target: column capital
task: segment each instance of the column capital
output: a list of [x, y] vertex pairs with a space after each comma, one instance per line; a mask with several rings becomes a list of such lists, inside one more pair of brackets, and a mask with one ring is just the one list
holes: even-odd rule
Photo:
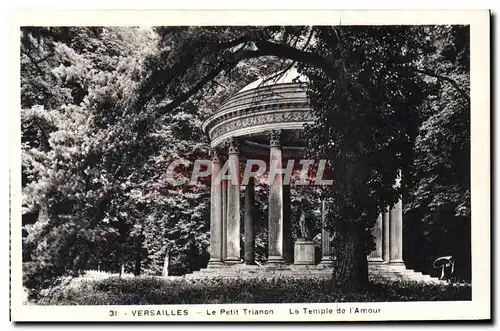
[[281, 130], [273, 130], [269, 132], [270, 143], [270, 147], [277, 147], [281, 146], [281, 142], [282, 132]]
[[239, 154], [240, 150], [240, 142], [238, 138], [232, 137], [228, 139], [228, 153], [231, 154]]
[[396, 178], [394, 185], [393, 183], [393, 188], [397, 188], [396, 189], [401, 187], [401, 182], [402, 174], [401, 170], [398, 170], [398, 174]]
[[211, 161], [215, 163], [220, 163], [222, 159], [222, 156], [219, 149], [215, 148], [210, 148], [209, 152], [210, 158], [211, 156]]

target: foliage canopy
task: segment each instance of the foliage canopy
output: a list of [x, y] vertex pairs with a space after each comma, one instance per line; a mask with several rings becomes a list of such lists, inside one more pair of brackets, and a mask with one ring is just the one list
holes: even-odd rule
[[[153, 29], [96, 27], [68, 28], [23, 28], [21, 32], [21, 116], [22, 120], [24, 236], [25, 285], [31, 288], [47, 287], [53, 279], [70, 271], [78, 272], [90, 266], [116, 270], [122, 266], [137, 273], [160, 274], [167, 254], [176, 273], [183, 273], [198, 269], [207, 262], [209, 182], [173, 188], [165, 180], [165, 170], [170, 161], [180, 157], [193, 161], [208, 154], [208, 141], [200, 130], [201, 121], [215, 110], [222, 100], [256, 78], [295, 66], [310, 79], [309, 95], [316, 120], [306, 131], [312, 157], [328, 159], [335, 173], [335, 186], [322, 189], [322, 198], [329, 200], [328, 228], [337, 233], [333, 250], [338, 253], [335, 281], [345, 285], [365, 284], [366, 280], [366, 255], [373, 247], [370, 231], [377, 214], [403, 197], [405, 207], [405, 228], [418, 231], [426, 244], [421, 256], [414, 257], [411, 240], [404, 250], [414, 264], [426, 264], [430, 255], [452, 252], [464, 261], [470, 261], [470, 246], [458, 250], [454, 242], [443, 240], [451, 230], [459, 238], [470, 240], [469, 125], [469, 36], [467, 26], [400, 26], [386, 27], [282, 26], [194, 27], [160, 27]], [[265, 224], [266, 191], [257, 188], [260, 223]], [[266, 231], [259, 231], [257, 243], [263, 249]], [[401, 173], [401, 186], [394, 185]]]

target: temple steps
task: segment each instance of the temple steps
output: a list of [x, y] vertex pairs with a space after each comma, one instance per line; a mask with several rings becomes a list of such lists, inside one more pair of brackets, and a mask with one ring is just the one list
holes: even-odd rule
[[[253, 278], [260, 278], [269, 279], [283, 277], [306, 278], [312, 277], [319, 278], [327, 278], [331, 277], [332, 269], [327, 265], [256, 265], [235, 264], [231, 265], [209, 266], [208, 267], [184, 276], [187, 279], [220, 278], [242, 278], [246, 279]], [[369, 279], [379, 281], [399, 280], [404, 281], [413, 281], [437, 284], [443, 284], [444, 282], [438, 279], [414, 270], [408, 269], [403, 265], [373, 264], [369, 263]]]
[[374, 264], [369, 264], [369, 278], [373, 280], [392, 280], [413, 281], [429, 283], [436, 284], [444, 284], [445, 282], [436, 278], [430, 276], [414, 270], [412, 269], [408, 269], [403, 265]]

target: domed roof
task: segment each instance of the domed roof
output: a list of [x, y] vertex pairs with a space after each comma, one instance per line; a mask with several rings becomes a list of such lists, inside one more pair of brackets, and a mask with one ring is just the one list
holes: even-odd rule
[[292, 68], [284, 72], [279, 72], [257, 80], [246, 86], [238, 92], [224, 101], [218, 108], [202, 125], [203, 131], [207, 133], [210, 139], [212, 148], [233, 137], [246, 136], [248, 141], [259, 142], [259, 136], [266, 136], [270, 130], [283, 130], [289, 138], [287, 142], [291, 146], [297, 146], [293, 137], [299, 136], [294, 133], [303, 130], [305, 124], [311, 123], [313, 119], [307, 94], [308, 78], [299, 74], [296, 68]]
[[277, 72], [265, 77], [259, 79], [247, 85], [237, 92], [237, 94], [257, 88], [274, 85], [283, 84], [302, 82], [304, 83], [308, 82], [308, 78], [305, 76], [299, 73], [295, 67], [293, 67], [284, 72]]

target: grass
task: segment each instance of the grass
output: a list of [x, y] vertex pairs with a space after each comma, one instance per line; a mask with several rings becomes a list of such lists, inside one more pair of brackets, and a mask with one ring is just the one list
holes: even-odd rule
[[369, 287], [361, 292], [352, 292], [333, 287], [330, 281], [322, 279], [306, 279], [280, 278], [268, 280], [260, 279], [213, 279], [195, 280], [142, 277], [124, 278], [113, 277], [105, 279], [75, 279], [65, 286], [53, 289], [42, 298], [32, 303], [43, 305], [134, 305], [157, 304], [209, 304], [232, 303], [299, 303], [332, 302], [442, 301], [459, 300], [471, 300], [471, 285], [434, 285], [411, 282], [380, 282], [370, 283]]

